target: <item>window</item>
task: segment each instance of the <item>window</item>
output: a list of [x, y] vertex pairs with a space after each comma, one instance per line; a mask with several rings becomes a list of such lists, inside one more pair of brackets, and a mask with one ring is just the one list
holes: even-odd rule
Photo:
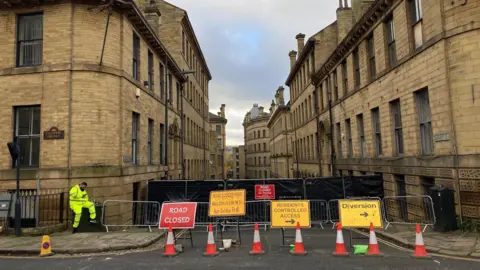
[[420, 47], [423, 43], [422, 19], [423, 18], [422, 1], [423, 0], [409, 0], [409, 10], [411, 17], [411, 24], [413, 33], [414, 43], [415, 48], [416, 48]]
[[266, 143], [263, 143], [263, 150], [266, 151], [267, 151], [267, 147]]
[[345, 97], [348, 91], [348, 83], [347, 68], [347, 64], [345, 60], [341, 65], [342, 72], [343, 84], [343, 93]]
[[136, 164], [138, 163], [137, 159], [138, 155], [138, 137], [139, 118], [139, 114], [134, 112], [132, 114], [132, 164]]
[[217, 142], [219, 150], [220, 152], [223, 148], [222, 139], [217, 139]]
[[401, 113], [400, 104], [400, 100], [398, 99], [396, 100], [395, 100], [390, 103], [392, 115], [392, 125], [394, 129], [394, 138], [395, 154], [400, 155], [404, 153], [403, 137], [402, 126]]
[[351, 123], [350, 119], [347, 119], [345, 122], [346, 126], [347, 144], [347, 155], [348, 157], [352, 157], [353, 155], [353, 146], [351, 130]]
[[43, 44], [43, 14], [37, 14], [33, 14], [19, 15], [17, 25], [17, 67], [37, 66], [42, 64]]
[[153, 150], [152, 147], [153, 135], [154, 121], [151, 119], [149, 119], [148, 122], [148, 159], [148, 164], [152, 164], [152, 154]]
[[336, 69], [333, 73], [333, 84], [334, 92], [337, 97], [339, 96], [338, 89], [338, 83], [337, 72]]
[[182, 54], [185, 54], [185, 33], [182, 29]]
[[359, 114], [358, 116], [357, 114], [357, 126], [359, 138], [360, 146], [360, 151], [361, 157], [366, 157], [366, 149], [365, 142], [364, 127], [363, 114]]
[[375, 145], [375, 151], [377, 156], [383, 155], [382, 154], [382, 141], [381, 132], [380, 119], [379, 108], [377, 107], [371, 110], [372, 120], [373, 129]]
[[160, 90], [160, 100], [164, 100], [164, 80], [165, 72], [164, 67], [162, 63], [160, 63], [159, 66], [159, 70], [160, 76], [159, 80]]
[[176, 102], [177, 110], [180, 110], [181, 94], [180, 84], [177, 81], [176, 86]]
[[160, 144], [160, 154], [159, 152], [160, 158], [160, 163], [163, 164], [164, 162], [163, 146], [164, 142], [164, 124], [160, 124], [160, 132], [159, 136]]
[[268, 178], [268, 172], [266, 171], [264, 171], [264, 177], [265, 179]]
[[140, 39], [134, 32], [133, 37], [133, 50], [132, 69], [132, 75], [135, 80], [139, 80], [139, 69], [140, 55]]
[[263, 163], [264, 165], [268, 165], [267, 162], [267, 161], [266, 157], [263, 157]]
[[154, 73], [153, 68], [153, 53], [149, 51], [148, 52], [148, 89], [151, 93], [153, 90], [153, 77]]
[[265, 139], [266, 135], [266, 130], [263, 130], [263, 136]]
[[369, 37], [367, 41], [368, 46], [369, 62], [369, 67], [370, 77], [372, 81], [375, 80], [376, 76], [376, 69], [375, 54], [375, 50], [374, 39], [373, 35]]
[[31, 107], [15, 107], [15, 120], [14, 124], [15, 128], [15, 135], [17, 138], [17, 142], [20, 146], [19, 167], [39, 167], [40, 151], [40, 125], [41, 113], [40, 106], [33, 106]]
[[216, 135], [221, 135], [221, 125], [216, 125]]
[[386, 37], [387, 42], [388, 52], [388, 56], [389, 64], [391, 68], [395, 66], [396, 66], [397, 61], [396, 56], [396, 51], [395, 34], [393, 16], [389, 16], [386, 22], [386, 33], [387, 39]]
[[353, 52], [353, 58], [354, 72], [355, 74], [354, 79], [355, 87], [359, 87], [361, 83], [360, 67], [359, 58], [358, 48], [356, 48]]
[[215, 165], [215, 154], [210, 154], [210, 167], [214, 167]]
[[433, 153], [433, 134], [431, 120], [431, 112], [429, 103], [429, 99], [428, 88], [415, 92], [417, 105], [419, 123], [420, 127], [420, 134], [421, 154], [429, 154]]
[[337, 149], [338, 157], [341, 158], [342, 156], [342, 143], [341, 136], [342, 136], [341, 132], [341, 128], [340, 123], [337, 123], [336, 125], [336, 129], [337, 145]]
[[173, 84], [172, 75], [170, 74], [168, 74], [168, 79], [167, 83], [168, 87], [168, 91], [167, 102], [171, 104], [172, 104], [173, 100], [172, 101], [173, 89]]

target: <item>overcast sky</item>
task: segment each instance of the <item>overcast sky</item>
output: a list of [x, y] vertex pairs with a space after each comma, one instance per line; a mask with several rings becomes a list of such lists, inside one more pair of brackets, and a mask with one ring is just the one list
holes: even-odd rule
[[276, 90], [280, 86], [284, 86], [287, 101], [289, 89], [284, 85], [289, 71], [289, 61], [288, 52], [293, 49], [297, 51], [297, 45], [295, 37], [300, 32], [306, 34], [306, 40], [311, 36], [335, 20], [335, 12], [338, 5], [338, 0], [166, 0], [187, 11], [192, 24], [205, 56], [213, 78], [210, 82], [210, 111], [216, 114], [222, 104], [226, 104], [227, 132], [227, 146], [243, 145], [243, 130], [242, 123], [246, 112], [252, 107], [253, 103], [257, 103], [268, 111]]

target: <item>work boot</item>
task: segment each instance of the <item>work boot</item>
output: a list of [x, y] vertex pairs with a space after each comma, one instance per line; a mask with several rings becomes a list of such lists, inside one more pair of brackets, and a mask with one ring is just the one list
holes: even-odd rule
[[90, 219], [89, 223], [90, 221], [90, 224], [97, 224], [98, 222], [94, 219]]
[[77, 232], [77, 228], [73, 228], [72, 230], [72, 234], [75, 234]]

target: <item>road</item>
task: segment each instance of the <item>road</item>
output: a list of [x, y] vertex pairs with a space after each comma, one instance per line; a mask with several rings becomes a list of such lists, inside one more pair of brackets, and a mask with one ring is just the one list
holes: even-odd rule
[[[410, 257], [410, 253], [398, 250], [383, 244], [380, 245], [380, 250], [385, 253], [385, 257], [376, 257], [352, 256], [347, 258], [331, 256], [335, 246], [335, 231], [328, 228], [324, 230], [314, 228], [302, 231], [305, 247], [308, 252], [308, 256], [291, 256], [288, 252], [288, 248], [282, 246], [281, 234], [279, 230], [260, 231], [264, 249], [267, 253], [262, 256], [248, 256], [253, 237], [251, 231], [242, 231], [241, 235], [244, 242], [240, 248], [234, 248], [227, 252], [223, 252], [217, 257], [205, 257], [201, 255], [204, 250], [206, 239], [206, 233], [202, 231], [193, 232], [194, 246], [193, 250], [188, 240], [178, 240], [177, 243], [183, 242], [186, 251], [176, 257], [170, 258], [161, 257], [163, 250], [159, 249], [151, 251], [130, 253], [121, 255], [107, 255], [71, 258], [73, 257], [62, 258], [60, 257], [19, 259], [15, 258], [0, 258], [1, 269], [21, 269], [30, 270], [47, 269], [52, 270], [57, 269], [61, 270], [72, 269], [87, 270], [100, 269], [173, 269], [177, 270], [202, 269], [222, 270], [227, 269], [284, 269], [288, 270], [313, 269], [337, 269], [341, 270], [352, 269], [438, 269], [459, 269], [463, 270], [478, 269], [479, 262], [457, 260], [435, 257], [430, 260], [414, 259]], [[368, 243], [367, 239], [355, 239], [354, 243]], [[348, 232], [344, 232], [347, 248], [349, 245], [349, 237]], [[286, 232], [293, 237], [294, 231]], [[361, 237], [356, 233], [354, 237]], [[287, 240], [293, 242], [293, 238]]]

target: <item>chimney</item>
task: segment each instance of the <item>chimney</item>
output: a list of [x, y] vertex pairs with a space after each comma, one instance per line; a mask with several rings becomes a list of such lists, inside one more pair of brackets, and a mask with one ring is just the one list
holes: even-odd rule
[[279, 99], [277, 103], [277, 104], [281, 105], [285, 105], [284, 96], [284, 88], [283, 86], [279, 86], [279, 88], [277, 90], [278, 99]]
[[275, 109], [275, 105], [276, 105], [274, 101], [273, 99], [269, 110], [270, 112], [271, 115]]
[[368, 9], [372, 4], [375, 1], [373, 0], [351, 0], [352, 6], [351, 4], [352, 11], [353, 9], [354, 23], [355, 23], [359, 21], [363, 15]]
[[339, 45], [347, 35], [352, 28], [354, 23], [354, 21], [353, 23], [354, 17], [353, 10], [348, 5], [348, 1], [344, 0], [344, 4], [342, 7], [342, 3], [341, 0], [339, 0], [339, 6], [336, 12], [337, 20], [337, 41]]
[[148, 23], [157, 34], [158, 35], [159, 20], [161, 15], [160, 11], [157, 6], [155, 0], [150, 0], [149, 4], [144, 8], [145, 17]]
[[220, 111], [222, 119], [223, 118], [225, 118], [225, 104], [221, 104]]
[[220, 117], [222, 117], [221, 112], [217, 112], [217, 115]]
[[259, 116], [263, 115], [264, 113], [264, 108], [265, 107], [261, 106], [259, 108]]
[[290, 62], [291, 67], [292, 69], [294, 65], [295, 65], [297, 53], [297, 52], [293, 50], [289, 52]]
[[298, 54], [302, 54], [301, 53], [303, 49], [305, 44], [304, 39], [305, 41], [305, 34], [300, 33], [296, 35], [297, 42], [298, 48]]

